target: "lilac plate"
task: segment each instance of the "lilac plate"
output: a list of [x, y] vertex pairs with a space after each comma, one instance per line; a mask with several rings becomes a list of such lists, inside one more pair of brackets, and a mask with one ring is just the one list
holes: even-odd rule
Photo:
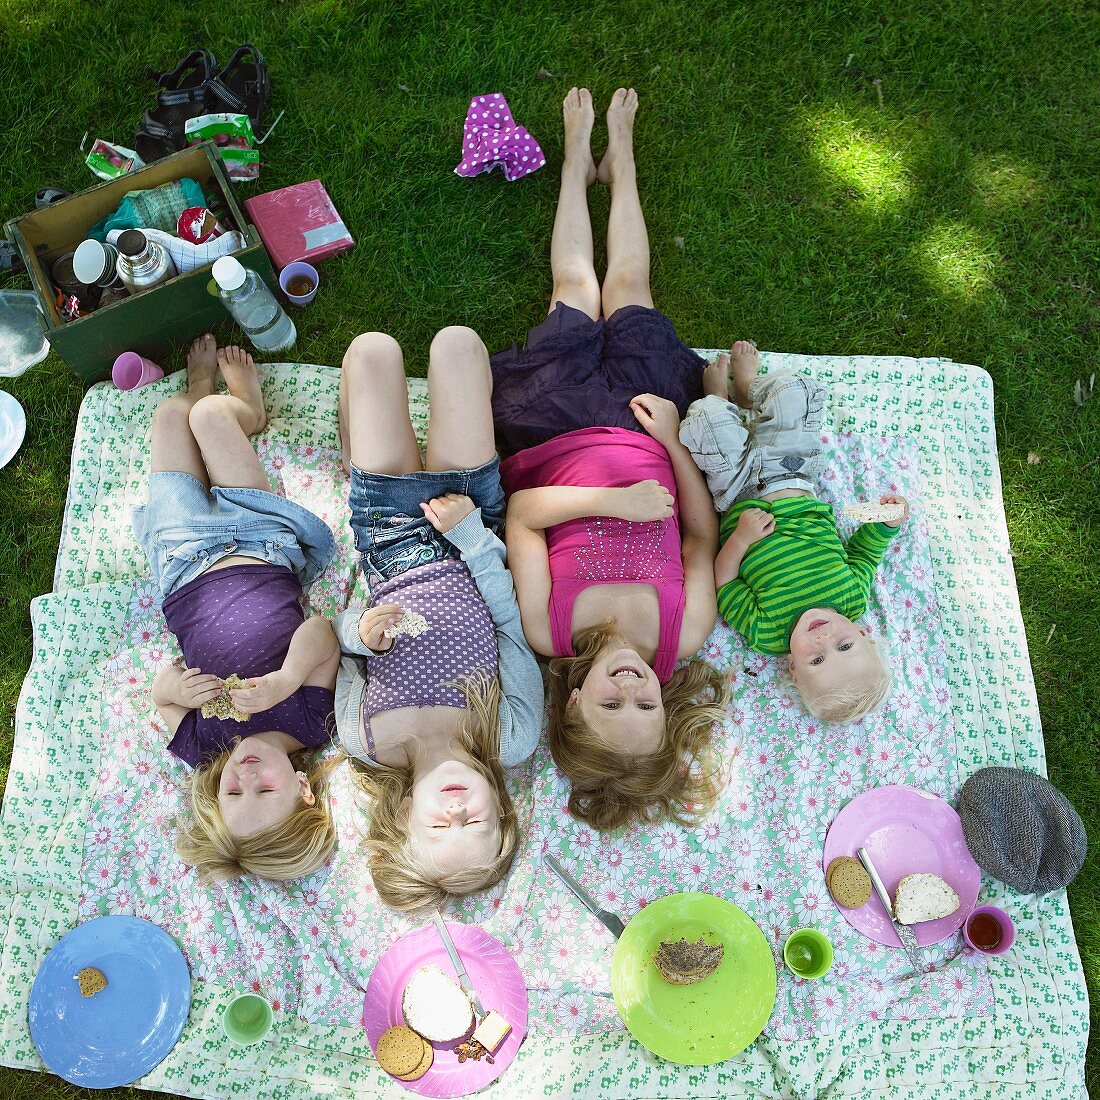
[[[918, 945], [923, 947], [943, 941], [959, 929], [975, 905], [982, 875], [964, 841], [960, 817], [948, 803], [934, 794], [904, 785], [888, 785], [868, 791], [849, 802], [831, 823], [824, 846], [823, 871], [838, 856], [855, 856], [858, 848], [866, 848], [891, 898], [901, 877], [914, 873], [934, 873], [946, 881], [960, 897], [959, 909], [949, 916], [912, 925]], [[849, 924], [874, 941], [893, 948], [902, 946], [885, 908], [873, 892], [870, 901], [857, 909], [838, 908]]]
[[[432, 1097], [461, 1097], [478, 1091], [497, 1079], [513, 1060], [527, 1032], [528, 998], [523, 975], [507, 948], [480, 927], [447, 921], [447, 926], [475, 990], [486, 1011], [495, 1010], [512, 1024], [512, 1030], [495, 1053], [493, 1064], [485, 1058], [460, 1063], [454, 1050], [460, 1040], [445, 1044], [432, 1043], [435, 1053], [433, 1065], [424, 1076], [413, 1082], [398, 1082], [413, 1092]], [[435, 926], [427, 926], [402, 937], [383, 954], [370, 977], [365, 995], [363, 1023], [373, 1050], [385, 1029], [405, 1023], [401, 1007], [404, 988], [418, 968], [434, 963], [450, 977], [455, 973]]]

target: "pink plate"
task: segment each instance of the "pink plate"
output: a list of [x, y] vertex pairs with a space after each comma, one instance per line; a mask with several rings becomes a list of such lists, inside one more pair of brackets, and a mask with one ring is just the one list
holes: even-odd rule
[[[514, 1058], [526, 1034], [528, 1019], [528, 998], [523, 976], [514, 959], [501, 943], [478, 926], [447, 921], [447, 926], [477, 995], [486, 1011], [497, 1010], [512, 1026], [512, 1030], [494, 1055], [495, 1065], [485, 1058], [459, 1063], [454, 1048], [461, 1040], [446, 1044], [432, 1043], [436, 1055], [432, 1066], [420, 1080], [400, 1083], [410, 1090], [431, 1097], [458, 1097], [477, 1092], [498, 1078]], [[380, 1037], [387, 1028], [405, 1023], [400, 1004], [405, 987], [417, 969], [433, 963], [449, 976], [456, 976], [436, 928], [430, 925], [401, 938], [382, 956], [369, 979], [364, 1002], [363, 1022], [372, 1049], [376, 1049]]]
[[[869, 790], [849, 802], [831, 823], [824, 846], [823, 871], [838, 856], [855, 856], [858, 848], [866, 848], [891, 898], [901, 877], [914, 873], [934, 873], [946, 881], [960, 897], [960, 908], [949, 916], [913, 925], [918, 946], [928, 946], [944, 940], [958, 930], [974, 906], [980, 885], [981, 873], [965, 843], [959, 814], [946, 802], [936, 795], [905, 785], [889, 785]], [[882, 903], [873, 892], [869, 903], [851, 910], [838, 907], [848, 923], [872, 940], [889, 947], [902, 946]]]

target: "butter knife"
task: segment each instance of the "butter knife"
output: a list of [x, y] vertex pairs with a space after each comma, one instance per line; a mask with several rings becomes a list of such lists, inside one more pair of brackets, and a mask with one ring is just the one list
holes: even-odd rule
[[909, 926], [900, 923], [896, 918], [891, 898], [884, 884], [876, 870], [866, 849], [861, 848], [855, 853], [869, 875], [876, 894], [883, 905], [898, 937], [916, 973], [922, 973], [923, 969], [918, 956], [918, 947], [913, 929]]
[[589, 909], [604, 926], [618, 939], [624, 931], [624, 924], [618, 916], [600, 908], [595, 900], [564, 868], [554, 857], [547, 853], [543, 858], [562, 882], [578, 899], [585, 907]]
[[437, 911], [433, 912], [432, 918], [454, 968], [461, 988], [466, 995], [477, 1016], [478, 1023], [487, 1015], [474, 989], [471, 981], [465, 969], [442, 915]]

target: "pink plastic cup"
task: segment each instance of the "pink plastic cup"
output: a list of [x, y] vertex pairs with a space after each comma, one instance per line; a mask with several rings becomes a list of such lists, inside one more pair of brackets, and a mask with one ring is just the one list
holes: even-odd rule
[[[967, 918], [963, 925], [963, 935], [965, 942], [975, 950], [988, 955], [1001, 955], [1007, 952], [1013, 946], [1015, 938], [1015, 927], [1013, 922], [1006, 912], [999, 908], [987, 905], [975, 908]], [[976, 917], [987, 915], [995, 920], [1000, 928], [1001, 934], [1000, 940], [996, 947], [989, 949], [981, 947], [971, 939], [970, 930], [971, 923]]]
[[157, 364], [135, 352], [128, 351], [120, 354], [116, 359], [112, 368], [112, 380], [119, 390], [132, 390], [153, 382], [164, 377], [164, 372]]

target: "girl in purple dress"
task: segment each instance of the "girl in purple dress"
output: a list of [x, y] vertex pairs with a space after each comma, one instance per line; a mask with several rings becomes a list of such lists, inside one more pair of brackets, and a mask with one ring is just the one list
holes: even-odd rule
[[[304, 588], [319, 576], [335, 554], [335, 541], [326, 524], [307, 509], [274, 494], [248, 437], [263, 429], [267, 419], [257, 372], [250, 355], [235, 346], [219, 350], [209, 333], [195, 341], [187, 360], [188, 389], [160, 404], [153, 415], [148, 505], [134, 510], [133, 527], [162, 591], [164, 615], [182, 650], [182, 659], [158, 671], [153, 684], [153, 702], [172, 735], [168, 750], [194, 769], [191, 791], [192, 815], [177, 841], [177, 851], [207, 882], [250, 874], [275, 881], [295, 878], [317, 869], [334, 849], [335, 839], [321, 764], [308, 765], [301, 754], [330, 742], [339, 647], [330, 624], [322, 617], [304, 615]], [[235, 674], [248, 686], [229, 692], [234, 705], [248, 720], [203, 715], [202, 707], [220, 696], [226, 679]], [[220, 366], [229, 393], [214, 393], [215, 372]]]

